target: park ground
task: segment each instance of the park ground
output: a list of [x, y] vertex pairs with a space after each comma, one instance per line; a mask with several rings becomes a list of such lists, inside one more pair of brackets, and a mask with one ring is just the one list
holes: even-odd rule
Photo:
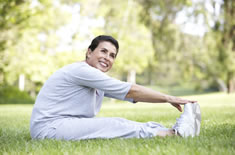
[[[31, 104], [0, 104], [0, 154], [87, 154], [99, 154], [103, 155], [118, 154], [139, 154], [143, 155], [152, 154], [202, 154], [235, 155], [235, 94], [228, 95], [224, 93], [211, 93], [209, 94], [205, 94], [190, 96], [186, 96], [185, 98], [197, 100], [200, 103], [202, 115], [201, 131], [200, 136], [193, 138], [170, 137], [164, 138], [154, 137], [156, 138], [142, 139], [101, 139], [76, 141], [48, 140], [33, 140], [30, 138], [29, 127], [30, 118], [33, 105]], [[133, 104], [126, 102], [116, 102], [112, 100], [106, 100], [98, 117], [121, 117], [132, 120], [142, 122], [153, 121], [161, 123], [167, 127], [171, 127], [175, 122], [176, 118], [180, 116], [180, 112], [173, 108], [168, 104], [147, 104], [141, 103]]]

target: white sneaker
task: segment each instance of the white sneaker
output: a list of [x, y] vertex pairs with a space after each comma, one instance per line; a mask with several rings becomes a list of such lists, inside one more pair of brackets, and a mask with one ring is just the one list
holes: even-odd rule
[[181, 114], [180, 118], [178, 118], [176, 123], [173, 127], [173, 131], [174, 130], [176, 134], [178, 134], [183, 137], [185, 137], [192, 136], [190, 137], [198, 136], [200, 132], [201, 115], [200, 111], [200, 107], [198, 103], [188, 103], [184, 105], [184, 110], [183, 114]]

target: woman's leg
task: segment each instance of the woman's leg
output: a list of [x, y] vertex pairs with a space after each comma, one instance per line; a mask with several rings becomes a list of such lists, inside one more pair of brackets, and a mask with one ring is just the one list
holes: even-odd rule
[[173, 129], [168, 129], [170, 130], [162, 130], [158, 131], [156, 136], [164, 137], [169, 136], [175, 136], [176, 135]]
[[121, 118], [65, 118], [60, 125], [57, 126], [55, 130], [55, 139], [74, 140], [88, 139], [103, 138], [148, 138], [156, 136], [161, 136], [163, 137], [171, 134], [170, 130], [159, 124], [154, 122], [142, 123], [128, 120]]

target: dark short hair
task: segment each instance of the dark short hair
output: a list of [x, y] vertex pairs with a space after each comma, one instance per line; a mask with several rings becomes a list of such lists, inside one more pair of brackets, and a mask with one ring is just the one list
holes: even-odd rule
[[100, 35], [98, 36], [92, 40], [91, 44], [89, 45], [88, 49], [92, 49], [90, 50], [93, 51], [96, 49], [100, 42], [107, 41], [111, 43], [116, 47], [116, 49], [118, 54], [119, 46], [118, 41], [111, 36], [105, 35]]

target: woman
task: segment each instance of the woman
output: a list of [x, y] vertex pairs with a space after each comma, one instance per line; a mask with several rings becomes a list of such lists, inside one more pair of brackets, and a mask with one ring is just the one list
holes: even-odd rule
[[[198, 104], [193, 101], [187, 100], [164, 94], [158, 92], [139, 85], [125, 82], [112, 78], [104, 73], [111, 69], [117, 55], [119, 47], [118, 43], [113, 37], [102, 35], [93, 39], [86, 53], [86, 60], [67, 65], [57, 71], [45, 82], [38, 95], [32, 112], [30, 127], [31, 137], [34, 139], [53, 139], [76, 140], [102, 138], [145, 138], [157, 136], [165, 137], [166, 136], [178, 135], [185, 137], [198, 135], [200, 131], [200, 109]], [[184, 112], [173, 127], [171, 130], [155, 122], [141, 123], [128, 120], [121, 118], [97, 118], [95, 117], [102, 105], [103, 96], [124, 100], [135, 103], [138, 102], [165, 103], [169, 103], [180, 111], [182, 110], [180, 105], [184, 105]]]

